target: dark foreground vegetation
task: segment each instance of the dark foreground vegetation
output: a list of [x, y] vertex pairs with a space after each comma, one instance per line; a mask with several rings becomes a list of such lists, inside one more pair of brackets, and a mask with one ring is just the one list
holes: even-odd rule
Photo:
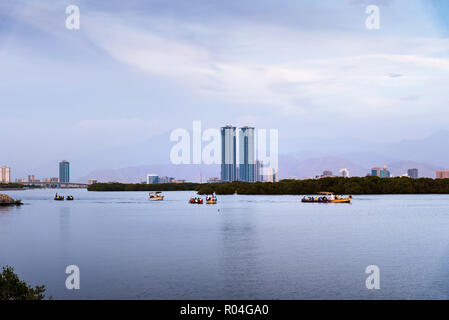
[[88, 191], [181, 191], [192, 190], [196, 191], [200, 194], [235, 194], [292, 194], [296, 195], [309, 194], [316, 194], [322, 191], [333, 192], [337, 194], [449, 194], [449, 179], [433, 179], [427, 178], [413, 179], [404, 177], [392, 178], [366, 177], [361, 177], [343, 178], [335, 177], [331, 178], [300, 180], [282, 180], [276, 183], [264, 182], [249, 183], [245, 182], [217, 183], [200, 184], [196, 183], [172, 184], [155, 184], [151, 185], [141, 184], [94, 184], [89, 187]]
[[21, 281], [15, 273], [12, 267], [6, 266], [0, 274], [0, 300], [41, 300], [45, 298], [44, 292], [46, 291], [45, 286], [37, 286], [33, 288], [29, 286], [23, 281]]

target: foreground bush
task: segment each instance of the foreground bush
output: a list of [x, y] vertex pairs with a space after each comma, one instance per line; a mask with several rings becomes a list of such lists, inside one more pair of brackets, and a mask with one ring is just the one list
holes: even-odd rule
[[37, 286], [33, 288], [29, 286], [23, 281], [21, 281], [15, 273], [12, 267], [7, 266], [3, 267], [3, 271], [0, 275], [0, 300], [41, 300], [45, 298], [44, 292], [46, 291], [45, 286]]

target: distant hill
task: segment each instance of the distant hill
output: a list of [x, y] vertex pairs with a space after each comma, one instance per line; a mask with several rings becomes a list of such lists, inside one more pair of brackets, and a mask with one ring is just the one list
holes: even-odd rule
[[325, 170], [331, 170], [334, 175], [339, 175], [339, 170], [343, 168], [347, 168], [352, 176], [365, 176], [368, 172], [368, 170], [362, 166], [346, 159], [331, 156], [306, 159], [300, 159], [290, 156], [280, 156], [279, 165], [279, 178], [298, 177], [296, 178], [314, 177], [321, 174]]
[[[333, 140], [298, 140], [296, 144], [289, 140], [279, 151], [279, 178], [298, 177], [313, 177], [320, 174], [325, 170], [332, 170], [334, 175], [338, 175], [341, 168], [347, 168], [352, 176], [365, 176], [372, 167], [387, 165], [394, 176], [405, 174], [409, 168], [418, 168], [420, 177], [435, 177], [435, 170], [449, 168], [449, 150], [446, 146], [449, 139], [449, 131], [441, 130], [421, 140], [404, 140], [400, 142], [383, 145], [368, 142], [364, 143], [356, 139], [346, 138], [343, 150], [339, 150], [338, 143]], [[82, 155], [77, 159], [71, 159], [73, 170], [79, 178], [73, 179], [80, 182], [85, 182], [90, 178], [95, 178], [105, 181], [132, 182], [138, 182], [149, 173], [155, 173], [161, 176], [170, 176], [195, 182], [200, 182], [200, 165], [171, 165], [169, 158], [170, 150], [175, 143], [169, 140], [168, 132], [152, 138], [142, 143], [134, 144], [124, 147], [101, 150], [94, 154]], [[210, 177], [218, 177], [221, 173], [218, 165], [213, 166], [203, 165], [202, 170], [203, 181]]]
[[449, 148], [447, 147], [449, 140], [449, 131], [444, 130], [440, 130], [425, 138], [418, 140], [404, 140], [400, 142], [391, 144], [386, 146], [381, 149], [383, 154], [387, 154], [397, 159], [415, 161], [419, 162], [432, 163], [441, 167], [449, 167]]

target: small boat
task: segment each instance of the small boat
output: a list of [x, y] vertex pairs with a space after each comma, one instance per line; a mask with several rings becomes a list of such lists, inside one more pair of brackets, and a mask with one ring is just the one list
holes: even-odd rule
[[161, 192], [156, 192], [154, 193], [150, 193], [149, 196], [149, 200], [152, 201], [159, 201], [163, 200], [164, 197]]
[[54, 200], [59, 201], [63, 201], [64, 200], [64, 196], [60, 196], [57, 194], [56, 193]]
[[217, 196], [216, 198], [215, 194], [211, 194], [213, 195], [207, 195], [206, 198], [206, 203], [209, 204], [216, 204], [217, 202]]
[[66, 200], [70, 201], [74, 200], [74, 197], [72, 196], [68, 196], [67, 195]]
[[194, 204], [203, 204], [203, 199], [201, 198], [195, 197], [197, 198], [190, 198], [189, 203]]
[[308, 203], [351, 203], [352, 197], [350, 194], [348, 197], [342, 197], [338, 195], [334, 195], [333, 193], [329, 192], [320, 192], [319, 195], [311, 196], [304, 196], [301, 200], [301, 202]]

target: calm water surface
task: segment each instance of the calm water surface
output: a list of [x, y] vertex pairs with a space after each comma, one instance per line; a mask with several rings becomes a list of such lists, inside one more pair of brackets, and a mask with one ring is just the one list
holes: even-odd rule
[[[6, 193], [25, 202], [22, 207], [0, 208], [0, 265], [12, 265], [21, 278], [34, 285], [45, 284], [49, 295], [57, 299], [344, 299], [449, 299], [449, 195], [410, 195], [356, 196], [352, 204], [301, 204], [298, 196], [220, 196], [218, 205], [188, 205], [187, 200], [195, 192], [165, 192], [166, 198], [163, 202], [149, 202], [145, 192], [89, 192], [85, 190], [58, 190], [62, 194], [74, 194], [76, 201], [52, 201], [55, 190], [10, 191]], [[65, 267], [72, 264], [79, 266], [81, 273], [81, 290], [70, 290], [65, 289]], [[365, 268], [369, 265], [379, 265], [381, 275], [380, 290], [367, 290], [365, 286]]]

